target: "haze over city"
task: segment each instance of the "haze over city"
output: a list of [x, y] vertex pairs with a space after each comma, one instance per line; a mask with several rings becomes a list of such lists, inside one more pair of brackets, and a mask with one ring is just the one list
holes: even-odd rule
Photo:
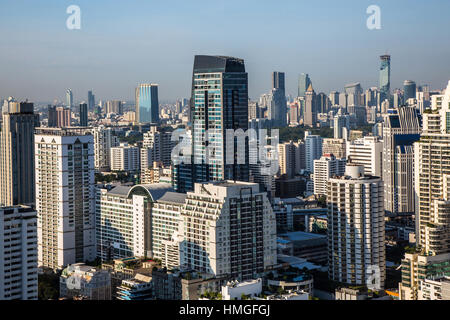
[[[195, 54], [229, 55], [244, 58], [249, 77], [249, 96], [254, 99], [271, 88], [270, 73], [275, 70], [286, 72], [286, 93], [296, 96], [299, 73], [309, 73], [317, 92], [342, 91], [345, 84], [358, 81], [365, 88], [377, 86], [379, 55], [387, 53], [392, 56], [392, 88], [401, 88], [403, 80], [410, 79], [440, 90], [447, 79], [441, 70], [448, 70], [450, 47], [446, 33], [450, 28], [449, 12], [450, 1], [376, 1], [381, 9], [381, 30], [369, 30], [366, 26], [366, 9], [373, 1], [326, 1], [180, 1], [131, 1], [121, 2], [99, 1], [8, 1], [0, 3], [0, 27], [2, 38], [0, 45], [0, 98], [12, 96], [37, 102], [42, 101], [64, 100], [65, 88], [71, 88], [76, 101], [86, 100], [86, 91], [94, 89], [99, 99], [115, 99], [134, 100], [134, 89], [138, 83], [149, 82], [159, 83], [161, 101], [190, 96], [193, 58]], [[81, 7], [81, 30], [66, 29], [67, 8], [71, 3]]]

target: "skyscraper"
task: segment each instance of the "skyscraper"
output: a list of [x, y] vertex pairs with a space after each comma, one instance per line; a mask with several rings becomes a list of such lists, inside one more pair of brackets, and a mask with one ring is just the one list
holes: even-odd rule
[[[191, 108], [193, 151], [195, 182], [204, 182], [213, 180], [229, 180], [248, 181], [249, 177], [248, 144], [245, 144], [245, 157], [242, 164], [238, 162], [237, 148], [237, 137], [233, 137], [233, 141], [227, 141], [226, 129], [236, 129], [248, 130], [248, 76], [245, 71], [244, 60], [231, 57], [196, 55], [194, 63], [192, 93], [192, 104]], [[231, 154], [234, 163], [226, 163], [226, 156]], [[213, 155], [207, 156], [207, 152], [210, 147], [214, 149]], [[208, 131], [208, 144], [205, 138]], [[230, 150], [230, 145], [234, 146], [234, 150]]]
[[111, 168], [111, 148], [119, 145], [118, 137], [114, 136], [113, 132], [111, 128], [107, 128], [102, 125], [100, 126], [94, 127], [92, 132], [94, 137], [94, 145], [95, 165], [95, 169], [101, 172], [104, 171], [109, 171]]
[[313, 88], [311, 84], [310, 84], [305, 94], [305, 103], [304, 120], [303, 122], [304, 126], [314, 127], [316, 126], [317, 118], [317, 100], [316, 95]]
[[70, 108], [72, 108], [73, 104], [73, 94], [71, 89], [67, 89], [66, 92], [66, 106]]
[[314, 160], [319, 159], [322, 155], [322, 149], [323, 139], [321, 136], [317, 135], [311, 135], [309, 131], [308, 131], [306, 132], [305, 133], [305, 162], [306, 170], [313, 174], [314, 170]]
[[209, 183], [195, 184], [194, 192], [188, 192], [186, 198], [186, 204], [181, 213], [182, 225], [180, 230], [184, 230], [180, 243], [180, 265], [205, 273], [221, 276], [228, 276], [234, 279], [243, 280], [254, 279], [261, 275], [266, 269], [276, 264], [276, 220], [269, 201], [265, 192], [260, 192], [258, 184], [254, 183], [227, 181]]
[[302, 73], [301, 73], [299, 77], [298, 92], [298, 97], [304, 97], [307, 90], [312, 83], [310, 79], [308, 74]]
[[38, 213], [38, 257], [39, 265], [55, 269], [60, 269], [69, 264], [94, 260], [96, 256], [95, 239], [95, 204], [94, 169], [94, 154], [93, 137], [82, 128], [62, 129], [38, 128], [35, 135], [36, 189], [36, 209]]
[[314, 172], [313, 176], [314, 186], [314, 194], [319, 195], [327, 195], [327, 186], [328, 180], [334, 176], [342, 176], [345, 171], [346, 159], [338, 159], [332, 154], [325, 154], [319, 159], [314, 160]]
[[416, 213], [416, 236], [417, 246], [421, 248], [425, 254], [437, 255], [450, 252], [450, 167], [448, 163], [450, 152], [450, 80], [444, 94], [433, 100], [431, 112], [423, 114], [423, 131], [418, 142], [414, 142], [415, 162], [415, 171]]
[[416, 98], [416, 84], [414, 81], [410, 80], [405, 80], [403, 84], [404, 90], [404, 100], [405, 104], [410, 98]]
[[89, 126], [88, 125], [88, 105], [84, 102], [80, 104], [79, 108], [80, 126], [85, 127]]
[[39, 126], [39, 115], [34, 113], [34, 108], [33, 103], [27, 102], [20, 102], [10, 101], [8, 111], [2, 114], [3, 122], [0, 135], [0, 205], [5, 205], [9, 206], [21, 204], [33, 204], [35, 195], [34, 176], [34, 128]]
[[88, 110], [90, 111], [94, 111], [95, 103], [95, 96], [92, 91], [88, 91], [88, 102], [87, 100], [88, 106]]
[[420, 136], [420, 127], [419, 118], [415, 107], [401, 107], [396, 109], [396, 113], [384, 114], [383, 137], [383, 148], [382, 161], [384, 189], [384, 207], [388, 215], [411, 215], [415, 212], [414, 189], [414, 152], [413, 143], [419, 140]]
[[383, 205], [383, 186], [380, 178], [364, 174], [364, 167], [350, 163], [348, 163], [343, 176], [330, 179], [328, 183], [327, 203], [328, 211], [328, 250], [329, 254], [328, 265], [329, 279], [350, 285], [366, 285], [369, 276], [373, 275], [373, 270], [378, 268], [380, 277], [380, 288], [384, 288], [385, 276], [385, 227]]
[[140, 84], [136, 89], [135, 93], [136, 113], [136, 123], [148, 123], [159, 124], [159, 111], [158, 88], [158, 84]]
[[37, 231], [37, 216], [36, 211], [29, 207], [25, 206], [14, 206], [4, 207], [0, 206], [0, 300], [38, 300], [38, 294]]
[[380, 57], [381, 61], [380, 70], [380, 77], [379, 81], [380, 93], [380, 103], [381, 103], [386, 99], [390, 100], [390, 73], [391, 69], [390, 64], [390, 55], [383, 55], [381, 56]]
[[287, 125], [287, 109], [285, 87], [285, 76], [284, 72], [272, 72], [272, 100], [270, 104], [269, 113], [269, 117], [272, 121], [274, 126], [278, 126], [283, 127]]

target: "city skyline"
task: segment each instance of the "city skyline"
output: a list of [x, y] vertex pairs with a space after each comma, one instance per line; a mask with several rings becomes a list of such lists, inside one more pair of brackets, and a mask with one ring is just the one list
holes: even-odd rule
[[[92, 89], [99, 99], [119, 99], [133, 101], [134, 88], [140, 83], [157, 82], [160, 86], [160, 100], [173, 100], [184, 97], [189, 97], [193, 58], [195, 54], [216, 54], [241, 57], [245, 61], [249, 75], [249, 95], [252, 100], [271, 89], [271, 72], [276, 70], [286, 73], [286, 93], [296, 97], [299, 74], [306, 73], [310, 75], [316, 92], [342, 91], [346, 84], [359, 81], [363, 88], [378, 86], [379, 56], [388, 53], [392, 58], [391, 89], [401, 88], [404, 80], [415, 80], [417, 85], [428, 84], [433, 89], [441, 90], [446, 78], [441, 71], [450, 50], [450, 46], [439, 39], [450, 23], [444, 14], [450, 3], [435, 1], [423, 4], [406, 5], [406, 1], [378, 1], [381, 11], [381, 30], [369, 30], [366, 26], [368, 1], [351, 2], [348, 6], [340, 6], [328, 1], [317, 3], [287, 1], [283, 7], [272, 4], [249, 1], [238, 5], [240, 10], [235, 11], [229, 2], [206, 3], [202, 1], [194, 4], [175, 1], [173, 7], [135, 2], [131, 5], [97, 3], [77, 2], [81, 9], [81, 30], [68, 30], [65, 25], [67, 3], [39, 6], [19, 1], [5, 1], [0, 12], [23, 11], [23, 16], [6, 16], [1, 18], [0, 25], [5, 32], [4, 40], [0, 46], [0, 62], [3, 73], [0, 83], [0, 97], [14, 96], [19, 100], [29, 99], [38, 102], [52, 101], [56, 98], [63, 101], [65, 89], [72, 88], [75, 102], [86, 100], [88, 91]], [[212, 24], [208, 31], [199, 28], [204, 22], [203, 14], [195, 12], [198, 5], [222, 18]], [[411, 26], [410, 17], [420, 15], [423, 23]], [[266, 21], [276, 21], [276, 27], [271, 24]], [[13, 56], [9, 52], [20, 50]], [[137, 5], [142, 10], [133, 10]]]

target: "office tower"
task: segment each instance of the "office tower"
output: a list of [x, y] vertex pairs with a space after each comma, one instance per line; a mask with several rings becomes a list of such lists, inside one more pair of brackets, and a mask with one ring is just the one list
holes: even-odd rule
[[21, 204], [33, 204], [35, 195], [34, 176], [34, 128], [39, 126], [39, 115], [34, 113], [34, 108], [33, 103], [27, 102], [20, 102], [10, 101], [8, 111], [2, 114], [2, 125], [0, 135], [0, 205], [4, 205], [9, 206]]
[[284, 72], [272, 72], [272, 90], [271, 92], [272, 98], [269, 110], [269, 119], [273, 120], [273, 125], [283, 127], [287, 125], [287, 112], [286, 108], [287, 106], [285, 88], [285, 76]]
[[426, 97], [430, 95], [425, 92], [421, 91], [417, 91], [416, 94], [416, 107], [420, 114], [423, 114], [425, 110], [429, 108], [431, 104], [431, 102], [429, 98]]
[[285, 90], [285, 73], [283, 72], [279, 72], [275, 71], [273, 72], [272, 73], [272, 88], [275, 89], [280, 89]]
[[366, 107], [375, 107], [377, 106], [377, 102], [378, 90], [377, 88], [370, 88], [365, 91], [365, 103]]
[[88, 110], [90, 111], [94, 111], [95, 105], [95, 96], [91, 90], [89, 91], [88, 92], [88, 101], [87, 99], [88, 106]]
[[111, 171], [111, 148], [120, 145], [118, 138], [114, 136], [112, 128], [107, 128], [103, 125], [92, 128], [92, 132], [94, 139], [94, 166], [96, 170], [100, 172], [107, 171]]
[[327, 113], [329, 109], [330, 105], [330, 102], [328, 97], [325, 93], [321, 92], [317, 95], [317, 113]]
[[312, 83], [310, 79], [308, 74], [302, 73], [301, 73], [299, 77], [298, 88], [298, 97], [304, 97], [307, 90]]
[[48, 128], [39, 128], [35, 130], [36, 196], [36, 209], [38, 213], [38, 226], [39, 266], [60, 269], [69, 264], [94, 260], [96, 256], [95, 243], [95, 220], [94, 155], [93, 136], [87, 133], [85, 129], [77, 128], [54, 129]]
[[324, 140], [323, 138], [322, 151], [322, 155], [328, 154], [332, 154], [338, 159], [346, 158], [346, 141], [345, 139], [333, 138], [325, 138]]
[[334, 137], [336, 139], [348, 139], [348, 134], [350, 130], [350, 117], [348, 114], [342, 115], [344, 114], [338, 114], [334, 117], [333, 121]]
[[123, 106], [122, 101], [117, 100], [113, 100], [111, 101], [107, 101], [106, 104], [106, 112], [107, 114], [114, 113], [112, 114], [122, 115], [123, 113]]
[[118, 146], [111, 148], [111, 171], [125, 171], [132, 172], [140, 170], [140, 151], [138, 147], [134, 146], [130, 146], [126, 143], [122, 143]]
[[10, 206], [4, 207], [0, 206], [0, 300], [38, 300], [38, 285], [37, 232], [37, 216], [36, 211], [29, 207], [23, 206]]
[[60, 298], [72, 299], [76, 300], [76, 297], [82, 297], [86, 300], [112, 300], [111, 289], [111, 276], [108, 270], [103, 270], [81, 263], [77, 263], [70, 265], [62, 271], [59, 283], [59, 288]]
[[[248, 76], [245, 71], [244, 60], [231, 57], [196, 55], [194, 63], [191, 112], [192, 118], [192, 130], [194, 174], [194, 181], [199, 182], [219, 180], [229, 180], [248, 181], [249, 177], [248, 156], [248, 144], [245, 145], [245, 156], [238, 157], [238, 138], [233, 136], [233, 141], [227, 141], [226, 130], [231, 129], [236, 130], [241, 129], [246, 131], [248, 127]], [[233, 160], [231, 164], [225, 159], [231, 155]], [[212, 154], [208, 156], [208, 150], [213, 149]], [[205, 136], [208, 132], [208, 142]], [[234, 150], [230, 149], [234, 144]]]
[[418, 115], [415, 107], [400, 107], [393, 113], [384, 115], [383, 132], [383, 152], [382, 159], [383, 163], [384, 203], [385, 210], [388, 215], [411, 215], [415, 213], [414, 178], [414, 150], [413, 143], [419, 140], [420, 136], [420, 124]]
[[355, 82], [357, 83], [353, 83], [345, 85], [345, 92], [347, 95], [347, 106], [361, 106], [363, 105], [363, 101], [361, 101], [361, 96], [363, 93], [363, 91], [359, 82]]
[[66, 107], [71, 108], [73, 107], [73, 94], [71, 89], [67, 89], [66, 92]]
[[[97, 256], [103, 261], [109, 261], [116, 259], [136, 256], [141, 257], [154, 257], [152, 246], [156, 232], [153, 232], [154, 225], [152, 222], [153, 217], [152, 208], [155, 202], [161, 198], [166, 192], [172, 190], [171, 184], [161, 184], [126, 186], [117, 186], [110, 190], [101, 188], [97, 188], [96, 203], [96, 228]], [[172, 228], [171, 224], [166, 218], [167, 228]]]
[[181, 113], [183, 108], [183, 104], [181, 100], [177, 100], [175, 104], [175, 113], [177, 114]]
[[331, 280], [350, 285], [366, 285], [369, 276], [373, 275], [373, 271], [379, 270], [381, 290], [384, 286], [385, 278], [385, 228], [383, 204], [383, 186], [380, 178], [364, 174], [364, 166], [347, 163], [344, 176], [330, 179], [328, 183], [327, 203], [328, 211], [328, 250], [329, 254], [328, 265], [328, 273]]
[[88, 105], [84, 102], [80, 104], [79, 109], [80, 126], [85, 127], [89, 126], [88, 125]]
[[417, 244], [426, 254], [437, 255], [450, 252], [450, 214], [450, 169], [447, 158], [450, 153], [450, 81], [444, 94], [436, 97], [433, 101], [431, 111], [423, 114], [423, 131], [418, 142], [414, 143], [415, 170], [416, 214], [416, 236]]
[[278, 146], [278, 158], [280, 170], [280, 175], [285, 175], [289, 178], [293, 178], [295, 175], [300, 173], [300, 170], [305, 168], [305, 145], [300, 141], [297, 143], [290, 141], [291, 142], [281, 143]]
[[178, 142], [171, 140], [172, 136], [172, 131], [166, 131], [162, 129], [155, 126], [151, 126], [149, 131], [145, 132], [143, 136], [143, 149], [147, 149], [146, 153], [152, 156], [148, 158], [148, 162], [146, 166], [142, 165], [143, 168], [148, 168], [153, 166], [153, 162], [162, 162], [165, 167], [169, 167], [171, 164], [171, 156], [172, 150]]
[[322, 137], [317, 135], [312, 135], [309, 131], [305, 131], [305, 166], [306, 170], [313, 174], [314, 170], [314, 160], [319, 159], [322, 155], [322, 149], [323, 139]]
[[404, 98], [404, 102], [408, 101], [408, 99], [412, 98], [416, 98], [416, 84], [414, 81], [410, 80], [405, 80], [403, 84]]
[[339, 94], [339, 106], [343, 107], [346, 112], [348, 105], [348, 94], [344, 92]]
[[313, 88], [311, 83], [305, 93], [305, 105], [304, 120], [303, 122], [304, 126], [315, 127], [317, 122], [317, 104], [316, 95]]
[[259, 102], [255, 102], [249, 101], [249, 109], [248, 107], [249, 113], [249, 120], [261, 118], [260, 109], [258, 103]]
[[136, 89], [135, 93], [136, 113], [136, 122], [141, 124], [148, 123], [158, 124], [160, 120], [159, 117], [159, 111], [158, 88], [158, 84], [140, 84]]
[[380, 103], [381, 103], [386, 99], [390, 100], [390, 55], [384, 55], [380, 56], [381, 61], [379, 78], [380, 98]]
[[194, 191], [187, 193], [186, 204], [181, 213], [184, 232], [180, 247], [180, 265], [193, 269], [198, 272], [212, 274], [216, 276], [229, 276], [234, 279], [243, 280], [256, 278], [270, 267], [276, 264], [276, 221], [269, 201], [265, 192], [260, 192], [258, 184], [244, 182], [224, 181], [208, 183], [195, 184]]
[[338, 159], [332, 154], [325, 154], [319, 159], [314, 160], [314, 172], [313, 176], [314, 186], [314, 194], [319, 195], [327, 195], [327, 188], [328, 180], [334, 176], [340, 176], [344, 175], [345, 171], [346, 159]]
[[71, 110], [67, 108], [63, 107], [55, 107], [57, 106], [50, 107], [49, 105], [48, 110], [48, 121], [49, 119], [48, 126], [51, 128], [61, 128], [70, 127], [71, 125]]
[[331, 91], [329, 95], [329, 98], [331, 106], [334, 106], [339, 105], [339, 92], [335, 91]]
[[348, 161], [363, 166], [365, 170], [365, 173], [378, 177], [382, 177], [383, 142], [378, 137], [370, 136], [365, 136], [365, 137], [351, 141], [347, 141], [347, 148], [346, 153]]

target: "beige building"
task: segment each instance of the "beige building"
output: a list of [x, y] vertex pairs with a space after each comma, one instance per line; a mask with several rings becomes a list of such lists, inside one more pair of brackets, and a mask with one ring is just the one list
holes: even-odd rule
[[322, 150], [322, 154], [332, 154], [338, 159], [346, 158], [346, 141], [345, 139], [325, 138], [327, 139], [323, 139]]
[[39, 126], [39, 115], [34, 114], [33, 103], [25, 102], [16, 102], [11, 98], [7, 103], [7, 109], [3, 110], [2, 116], [3, 120], [0, 136], [0, 205], [10, 206], [21, 204], [33, 204], [35, 199], [34, 172], [34, 128]]

